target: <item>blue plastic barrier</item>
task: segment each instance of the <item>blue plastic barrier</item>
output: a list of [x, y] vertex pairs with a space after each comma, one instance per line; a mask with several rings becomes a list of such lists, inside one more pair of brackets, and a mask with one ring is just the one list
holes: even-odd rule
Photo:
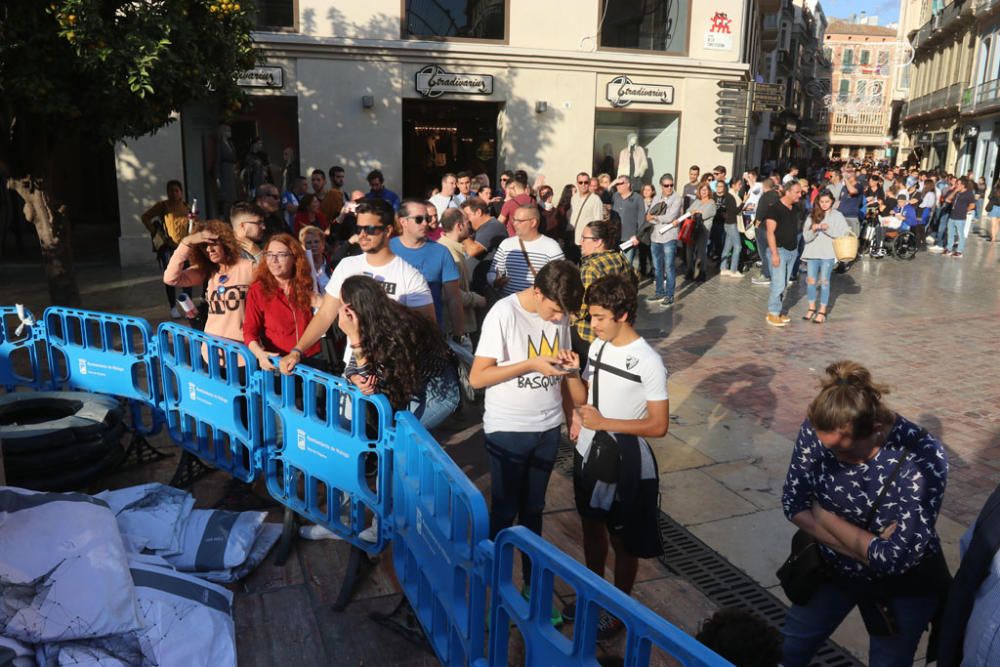
[[261, 432], [261, 378], [256, 359], [245, 345], [172, 323], [162, 323], [157, 332], [163, 387], [162, 408], [172, 440], [213, 466], [243, 481], [253, 481], [260, 466]]
[[[156, 363], [156, 343], [151, 325], [145, 319], [60, 307], [48, 307], [43, 317], [51, 389], [73, 389], [118, 396], [128, 400], [131, 409], [133, 430], [141, 434], [151, 434], [159, 431], [164, 419], [159, 409], [161, 399], [160, 366]], [[146, 427], [141, 417], [142, 405], [152, 409], [151, 423]]]
[[[268, 491], [276, 499], [299, 514], [328, 529], [368, 553], [377, 553], [383, 550], [388, 537], [386, 522], [380, 521], [375, 544], [362, 541], [357, 537], [370, 521], [364, 510], [371, 510], [374, 516], [386, 517], [388, 508], [386, 484], [389, 478], [386, 442], [389, 438], [393, 410], [383, 395], [364, 396], [352, 383], [299, 364], [291, 375], [286, 376], [273, 372], [264, 372], [264, 429], [262, 462]], [[366, 477], [366, 465], [372, 457], [377, 459], [377, 473], [373, 481], [376, 490], [370, 489]]]
[[397, 416], [395, 438], [392, 444], [392, 483], [393, 559], [398, 578], [438, 657], [444, 665], [468, 665], [483, 657], [485, 648], [486, 590], [489, 583], [488, 537], [489, 521], [485, 500], [480, 492], [410, 412], [399, 412]]
[[[684, 666], [725, 666], [729, 663], [671, 624], [526, 528], [516, 526], [500, 532], [495, 543], [490, 648], [490, 665], [507, 665], [511, 622], [515, 624], [524, 639], [526, 665], [596, 665], [597, 629], [601, 608], [624, 622], [627, 634], [624, 665], [648, 665], [655, 646]], [[553, 583], [556, 575], [573, 587], [577, 595], [576, 619], [572, 640], [552, 627], [550, 618], [553, 601]], [[513, 580], [515, 549], [526, 554], [532, 563], [529, 601], [522, 597], [519, 584]]]
[[[15, 332], [21, 321], [14, 306], [1, 306], [0, 311], [0, 386], [6, 391], [13, 391], [15, 387], [22, 386], [31, 387], [37, 390], [42, 389], [43, 384], [34, 328], [26, 325], [19, 335]], [[24, 356], [30, 368], [30, 375], [25, 375], [16, 371], [14, 367], [16, 361], [15, 354], [21, 349], [25, 350]], [[25, 311], [26, 316], [31, 317], [30, 311]]]

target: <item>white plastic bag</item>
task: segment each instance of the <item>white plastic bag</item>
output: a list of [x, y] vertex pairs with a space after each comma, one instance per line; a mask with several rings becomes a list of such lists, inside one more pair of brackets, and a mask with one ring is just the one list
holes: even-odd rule
[[11, 638], [0, 636], [0, 665], [7, 667], [36, 667], [35, 654], [32, 648]]
[[42, 493], [11, 487], [0, 487], [0, 634], [31, 644], [81, 639], [128, 632], [139, 627], [137, 610], [127, 557], [114, 516], [104, 502], [80, 493]]
[[196, 577], [219, 583], [229, 583], [241, 580], [257, 568], [280, 538], [282, 531], [282, 525], [274, 523], [264, 523], [256, 539], [246, 560], [240, 565], [234, 568], [216, 571], [200, 572], [192, 572]]
[[233, 512], [222, 510], [193, 510], [189, 516], [182, 536], [180, 553], [172, 555], [163, 554], [167, 561], [181, 571], [216, 571], [237, 567], [245, 562], [267, 516], [267, 512]]
[[159, 483], [151, 483], [100, 493], [95, 496], [105, 501], [116, 516], [122, 537], [129, 552], [138, 553], [145, 549], [166, 553], [177, 553], [180, 549], [180, 542], [185, 522], [194, 507], [195, 499], [187, 492]]

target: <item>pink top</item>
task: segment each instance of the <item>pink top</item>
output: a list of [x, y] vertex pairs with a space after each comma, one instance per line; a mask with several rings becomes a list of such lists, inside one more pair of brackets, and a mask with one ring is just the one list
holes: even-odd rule
[[190, 247], [182, 242], [175, 251], [164, 273], [164, 284], [182, 287], [202, 285], [208, 277], [206, 296], [209, 307], [205, 333], [237, 341], [243, 343], [243, 325], [246, 295], [253, 278], [254, 266], [250, 260], [240, 258], [233, 266], [219, 266], [208, 276], [203, 268], [196, 266], [182, 268], [185, 262], [190, 260]]

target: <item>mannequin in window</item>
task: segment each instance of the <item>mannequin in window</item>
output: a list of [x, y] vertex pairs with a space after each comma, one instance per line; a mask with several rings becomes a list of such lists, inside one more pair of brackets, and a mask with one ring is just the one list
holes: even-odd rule
[[627, 136], [627, 146], [619, 153], [618, 168], [618, 177], [624, 176], [629, 178], [632, 183], [641, 182], [648, 168], [648, 163], [646, 153], [644, 148], [638, 144], [638, 135], [630, 132]]

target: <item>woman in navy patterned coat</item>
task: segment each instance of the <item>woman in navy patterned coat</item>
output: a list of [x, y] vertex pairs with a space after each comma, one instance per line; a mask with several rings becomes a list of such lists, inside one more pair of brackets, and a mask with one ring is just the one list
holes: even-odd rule
[[830, 577], [804, 605], [792, 605], [784, 626], [784, 667], [806, 666], [815, 652], [857, 604], [870, 634], [869, 664], [874, 667], [911, 665], [920, 638], [944, 598], [950, 579], [935, 526], [946, 484], [947, 463], [943, 446], [929, 433], [889, 409], [882, 400], [888, 389], [873, 382], [868, 370], [855, 362], [843, 361], [828, 366], [820, 393], [813, 401], [798, 436], [783, 491], [782, 503], [786, 518], [820, 542], [819, 552], [829, 567]]

